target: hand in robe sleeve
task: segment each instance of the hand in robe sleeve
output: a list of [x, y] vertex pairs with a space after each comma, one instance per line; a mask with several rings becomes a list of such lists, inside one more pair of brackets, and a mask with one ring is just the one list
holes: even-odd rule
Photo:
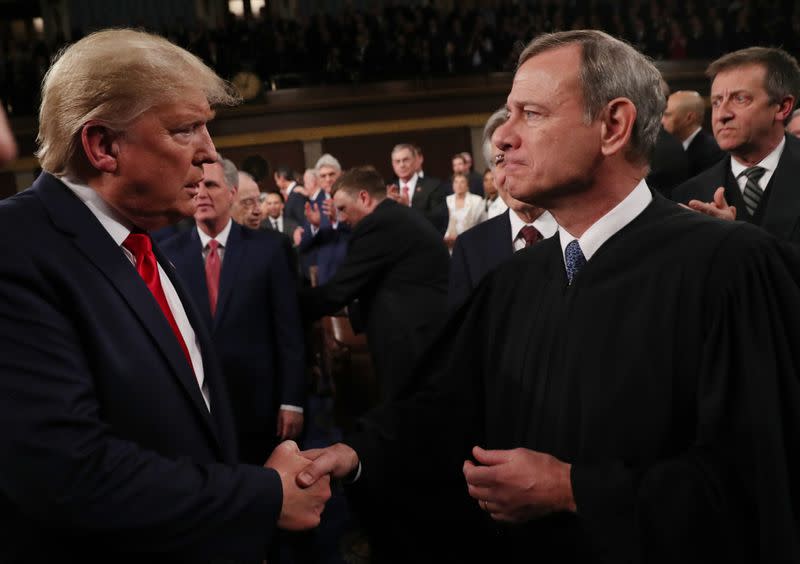
[[800, 295], [796, 257], [781, 256], [776, 240], [738, 237], [742, 230], [732, 233], [730, 244], [721, 247], [706, 287], [714, 289], [707, 295], [705, 339], [698, 357], [695, 439], [691, 448], [650, 466], [638, 467], [611, 460], [604, 464], [573, 465], [571, 474], [578, 514], [592, 533], [631, 546], [632, 555], [648, 562], [800, 562], [797, 513], [800, 503], [800, 388], [797, 375], [800, 370]]

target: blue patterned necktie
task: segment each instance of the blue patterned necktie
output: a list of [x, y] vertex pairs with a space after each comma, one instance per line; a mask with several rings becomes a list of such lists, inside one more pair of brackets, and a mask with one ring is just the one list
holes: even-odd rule
[[574, 278], [582, 267], [586, 264], [587, 260], [584, 256], [577, 239], [575, 239], [566, 246], [565, 253], [565, 263], [567, 276], [569, 284], [573, 283]]

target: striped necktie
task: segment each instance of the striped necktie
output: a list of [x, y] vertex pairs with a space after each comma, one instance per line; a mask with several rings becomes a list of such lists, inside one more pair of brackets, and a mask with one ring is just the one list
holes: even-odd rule
[[743, 196], [748, 213], [753, 216], [758, 208], [763, 194], [762, 190], [759, 186], [758, 182], [767, 170], [763, 167], [755, 166], [746, 169], [739, 175], [740, 179], [743, 175], [747, 178], [743, 193]]

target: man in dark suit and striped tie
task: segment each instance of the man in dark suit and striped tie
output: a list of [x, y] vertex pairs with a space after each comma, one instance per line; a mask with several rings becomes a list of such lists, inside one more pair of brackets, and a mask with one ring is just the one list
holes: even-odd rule
[[730, 53], [713, 62], [706, 72], [713, 80], [711, 89], [712, 125], [718, 145], [731, 155], [678, 188], [674, 192], [676, 201], [686, 203], [695, 210], [726, 219], [740, 219], [760, 226], [780, 239], [800, 243], [800, 198], [796, 189], [800, 171], [800, 141], [784, 131], [785, 122], [790, 118], [800, 90], [800, 68], [795, 58], [781, 49], [752, 47]]

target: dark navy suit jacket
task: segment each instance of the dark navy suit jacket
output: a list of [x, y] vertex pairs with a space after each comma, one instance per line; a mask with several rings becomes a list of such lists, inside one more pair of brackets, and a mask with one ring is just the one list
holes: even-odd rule
[[206, 325], [210, 329], [229, 389], [238, 430], [255, 432], [268, 430], [274, 435], [278, 405], [284, 404], [301, 406], [305, 404], [305, 382], [303, 340], [295, 278], [289, 271], [290, 258], [286, 238], [274, 230], [250, 230], [233, 222], [224, 251], [216, 314], [211, 316], [200, 237], [196, 228], [180, 234], [163, 243], [163, 249], [188, 287]]
[[464, 303], [483, 278], [487, 274], [513, 255], [514, 251], [511, 235], [510, 210], [506, 210], [504, 213], [478, 224], [457, 237], [453, 250], [450, 267], [448, 298], [448, 305], [451, 311]]
[[351, 231], [348, 225], [340, 222], [334, 230], [329, 218], [324, 212], [321, 216], [320, 228], [312, 237], [310, 224], [307, 220], [299, 247], [300, 252], [311, 254], [315, 257], [318, 270], [318, 286], [327, 283], [335, 274], [339, 267], [344, 261], [346, 254]]
[[234, 425], [223, 380], [206, 330], [174, 270], [159, 252], [157, 256], [178, 293], [198, 338], [212, 410], [207, 409], [195, 376], [162, 311], [129, 260], [84, 203], [55, 178], [44, 172], [30, 189], [0, 203], [0, 391], [0, 544], [0, 562], [134, 562], [157, 557], [167, 561], [200, 562], [215, 559], [261, 559], [282, 503], [280, 478], [274, 471], [252, 466], [237, 466]]

